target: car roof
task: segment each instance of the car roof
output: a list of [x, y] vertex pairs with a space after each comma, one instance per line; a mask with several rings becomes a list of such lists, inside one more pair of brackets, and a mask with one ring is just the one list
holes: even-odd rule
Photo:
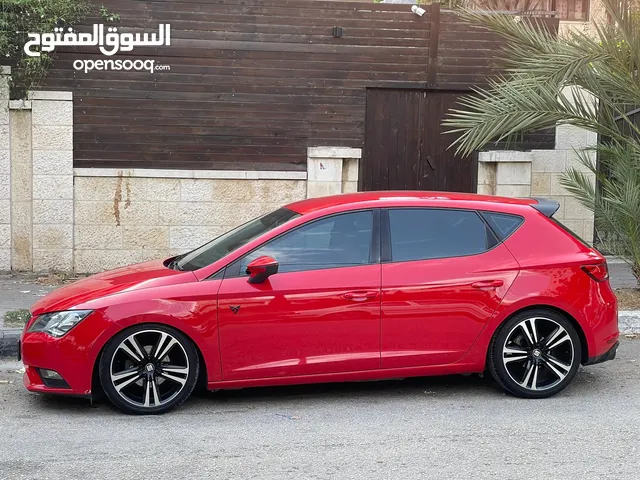
[[452, 192], [414, 191], [372, 191], [337, 195], [303, 200], [286, 205], [287, 208], [303, 215], [320, 210], [341, 206], [357, 208], [361, 204], [365, 203], [370, 207], [372, 202], [377, 203], [379, 207], [415, 205], [417, 201], [424, 206], [463, 207], [465, 203], [474, 204], [467, 207], [472, 208], [478, 208], [480, 204], [485, 203], [487, 207], [499, 205], [530, 205], [539, 203], [535, 198], [515, 198]]

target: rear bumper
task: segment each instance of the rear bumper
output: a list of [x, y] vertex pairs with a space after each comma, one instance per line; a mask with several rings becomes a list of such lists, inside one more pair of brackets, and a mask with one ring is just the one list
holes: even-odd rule
[[606, 361], [613, 360], [616, 356], [617, 350], [619, 346], [618, 340], [609, 350], [602, 354], [594, 357], [590, 357], [584, 365], [591, 365], [601, 363]]

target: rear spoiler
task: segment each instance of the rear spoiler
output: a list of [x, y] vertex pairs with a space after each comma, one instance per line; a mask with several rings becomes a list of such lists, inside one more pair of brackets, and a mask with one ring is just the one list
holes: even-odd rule
[[560, 206], [559, 202], [555, 200], [544, 198], [534, 197], [530, 198], [538, 202], [535, 204], [531, 204], [531, 208], [532, 207], [540, 212], [546, 216], [550, 218], [556, 213]]

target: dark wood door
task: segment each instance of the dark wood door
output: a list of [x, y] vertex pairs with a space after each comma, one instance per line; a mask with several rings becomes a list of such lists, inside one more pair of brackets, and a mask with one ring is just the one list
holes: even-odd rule
[[377, 190], [422, 190], [476, 192], [477, 184], [477, 162], [475, 156], [463, 157], [455, 154], [455, 150], [448, 148], [455, 137], [443, 133], [442, 121], [449, 109], [454, 107], [460, 92], [413, 90], [368, 89], [366, 105], [365, 146], [360, 172], [359, 189], [364, 191]]

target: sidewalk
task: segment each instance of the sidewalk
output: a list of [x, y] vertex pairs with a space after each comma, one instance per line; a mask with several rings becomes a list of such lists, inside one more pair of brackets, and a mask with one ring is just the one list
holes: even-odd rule
[[[13, 312], [17, 310], [29, 309], [32, 304], [57, 287], [38, 284], [34, 276], [9, 275], [0, 275], [0, 356], [15, 356], [17, 344], [21, 329], [4, 325], [4, 317], [7, 312]], [[634, 288], [638, 286], [636, 280], [627, 264], [615, 259], [608, 259], [611, 284], [613, 288]], [[640, 310], [620, 312], [620, 333], [635, 334], [640, 334]]]

